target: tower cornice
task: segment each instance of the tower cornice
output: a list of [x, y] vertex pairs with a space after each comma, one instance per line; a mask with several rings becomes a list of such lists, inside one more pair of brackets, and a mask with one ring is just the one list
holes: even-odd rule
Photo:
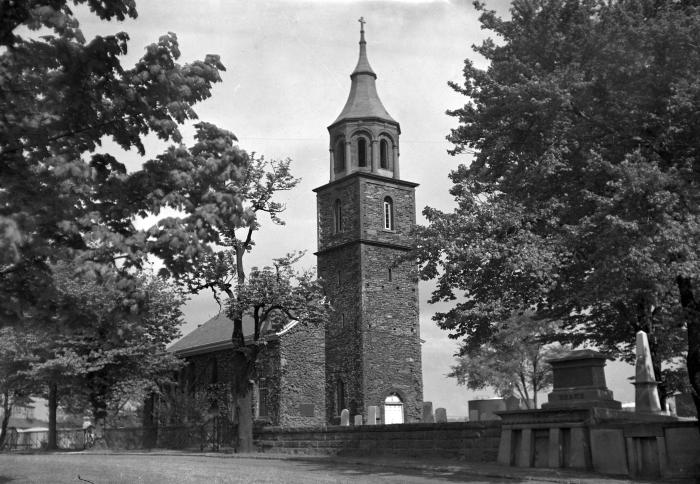
[[314, 192], [318, 192], [332, 186], [339, 185], [354, 179], [355, 178], [365, 178], [372, 179], [395, 185], [403, 186], [409, 188], [414, 188], [420, 185], [417, 183], [408, 181], [384, 176], [369, 172], [361, 171], [356, 171], [319, 187], [313, 189]]

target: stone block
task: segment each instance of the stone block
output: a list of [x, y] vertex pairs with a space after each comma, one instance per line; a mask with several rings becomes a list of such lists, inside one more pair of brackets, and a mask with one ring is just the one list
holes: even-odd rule
[[549, 431], [548, 454], [548, 467], [553, 468], [557, 468], [562, 467], [563, 464], [561, 456], [561, 445], [562, 447], [561, 437], [562, 431], [558, 428], [550, 428]]
[[590, 441], [592, 464], [595, 471], [606, 474], [628, 474], [627, 459], [624, 435], [622, 429], [590, 429]]
[[691, 423], [686, 427], [670, 427], [665, 430], [665, 436], [667, 460], [666, 467], [670, 475], [677, 476], [700, 476], [700, 441], [700, 435], [696, 426]]
[[362, 415], [355, 415], [354, 418], [354, 424], [355, 426], [359, 426], [363, 425], [363, 419]]
[[553, 381], [553, 390], [548, 396], [548, 401], [542, 405], [542, 409], [567, 408], [586, 408], [590, 407], [621, 408], [621, 403], [613, 399], [612, 391], [607, 390], [604, 371], [606, 356], [594, 350], [586, 349], [572, 351], [566, 357], [548, 360], [552, 367]]
[[498, 453], [497, 462], [502, 465], [509, 466], [513, 463], [511, 462], [512, 444], [512, 429], [502, 429], [501, 436], [498, 449]]
[[369, 406], [368, 408], [368, 412], [367, 425], [375, 425], [378, 423], [379, 417], [378, 407], [376, 406]]
[[566, 458], [565, 465], [568, 467], [584, 469], [588, 467], [588, 445], [586, 433], [586, 429], [582, 427], [572, 427], [569, 434], [570, 440], [568, 447], [569, 455], [564, 457]]
[[437, 408], [435, 411], [435, 422], [438, 423], [447, 423], [447, 418], [446, 409], [444, 408]]
[[532, 429], [525, 428], [521, 430], [520, 436], [520, 440], [518, 448], [518, 452], [516, 456], [516, 466], [521, 467], [531, 467], [533, 437], [532, 439]]
[[423, 402], [422, 422], [425, 423], [434, 423], [433, 407], [432, 402]]

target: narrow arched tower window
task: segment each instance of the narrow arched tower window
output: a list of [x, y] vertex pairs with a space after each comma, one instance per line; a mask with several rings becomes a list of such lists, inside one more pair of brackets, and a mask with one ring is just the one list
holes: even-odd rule
[[358, 167], [366, 167], [367, 157], [367, 146], [365, 138], [359, 138], [357, 142], [358, 158]]
[[380, 145], [380, 167], [384, 169], [388, 169], [388, 142], [385, 140], [381, 140]]
[[343, 140], [339, 140], [336, 146], [334, 153], [334, 168], [335, 172], [341, 172], [345, 170], [345, 144]]
[[343, 381], [339, 379], [336, 383], [336, 411], [339, 416], [345, 407], [345, 391]]
[[385, 197], [383, 205], [384, 225], [384, 229], [389, 230], [394, 230], [394, 223], [393, 202], [390, 197]]
[[333, 233], [337, 233], [341, 232], [343, 228], [342, 223], [342, 207], [340, 199], [338, 199], [334, 202], [333, 211]]

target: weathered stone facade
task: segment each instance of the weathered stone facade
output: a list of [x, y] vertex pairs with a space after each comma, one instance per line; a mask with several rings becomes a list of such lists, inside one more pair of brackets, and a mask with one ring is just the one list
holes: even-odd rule
[[[325, 328], [317, 325], [298, 323], [276, 334], [266, 336], [266, 344], [262, 347], [257, 359], [254, 381], [254, 415], [258, 421], [277, 426], [288, 427], [319, 425], [326, 422], [325, 405]], [[221, 315], [206, 323], [173, 346], [173, 352], [188, 362], [179, 375], [179, 388], [192, 390], [205, 389], [207, 385], [232, 382], [233, 373], [233, 350], [229, 338], [233, 323]], [[206, 334], [209, 329], [209, 340], [197, 339], [197, 332]], [[211, 326], [216, 326], [216, 331], [211, 331]], [[185, 339], [190, 338], [191, 344]]]
[[[421, 415], [422, 395], [421, 355], [418, 312], [418, 282], [415, 264], [400, 259], [410, 248], [409, 234], [415, 223], [415, 184], [399, 179], [399, 124], [389, 116], [379, 100], [374, 83], [376, 77], [367, 60], [363, 33], [360, 44], [360, 58], [353, 74], [350, 96], [342, 113], [328, 129], [330, 137], [330, 183], [316, 189], [318, 222], [318, 274], [323, 280], [335, 311], [326, 333], [326, 395], [327, 413], [333, 423], [343, 408], [348, 408], [351, 415], [360, 414], [367, 418], [367, 406], [383, 407], [386, 397], [397, 395], [403, 405], [403, 421], [418, 421]], [[381, 422], [388, 418], [382, 410]]]
[[310, 426], [326, 423], [326, 406], [324, 390], [325, 370], [325, 327], [308, 324], [296, 326], [280, 336], [278, 345], [280, 370], [275, 374], [279, 375], [278, 386], [279, 403], [277, 407], [279, 413], [276, 420], [280, 426], [289, 427]]

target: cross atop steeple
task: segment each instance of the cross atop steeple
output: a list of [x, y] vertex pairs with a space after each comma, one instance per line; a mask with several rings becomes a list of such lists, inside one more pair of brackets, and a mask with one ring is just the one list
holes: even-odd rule
[[358, 19], [358, 21], [361, 25], [361, 27], [360, 34], [361, 32], [360, 44], [364, 44], [365, 43], [364, 32], [364, 25], [366, 22], [366, 21], [363, 16]]

